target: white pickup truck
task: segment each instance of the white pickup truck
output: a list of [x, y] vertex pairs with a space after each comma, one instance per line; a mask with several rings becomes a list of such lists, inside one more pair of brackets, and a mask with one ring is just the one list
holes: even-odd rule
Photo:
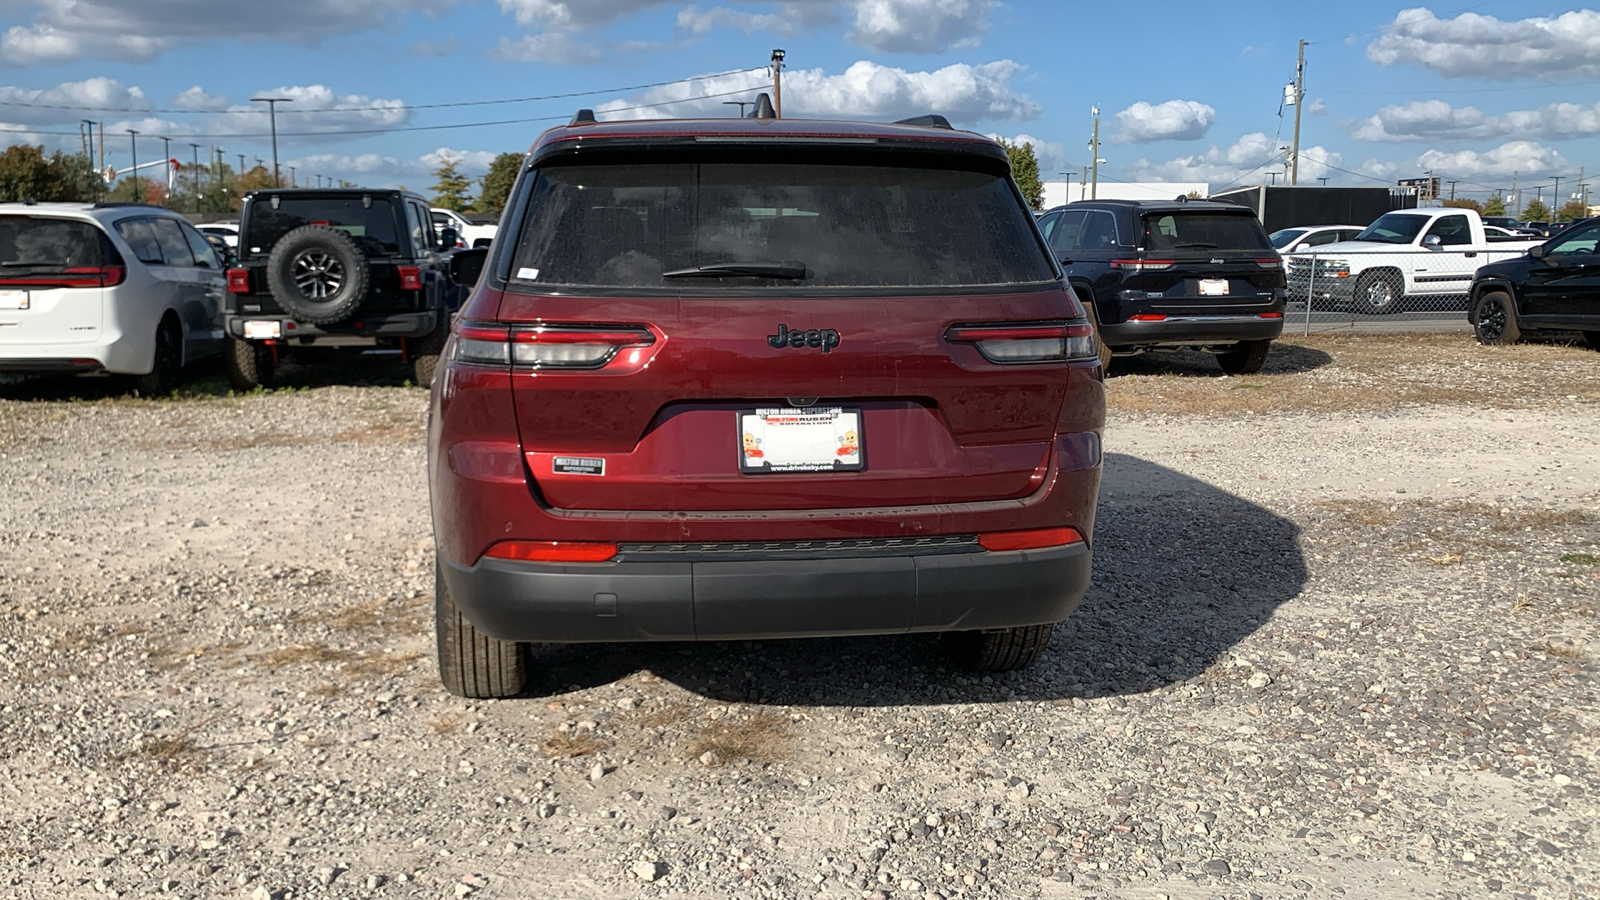
[[471, 222], [457, 211], [440, 208], [430, 208], [431, 216], [436, 234], [447, 227], [455, 229], [463, 247], [472, 248], [489, 246], [499, 227], [495, 224], [486, 224], [482, 225]]
[[1290, 301], [1321, 301], [1353, 306], [1356, 311], [1369, 314], [1396, 313], [1406, 300], [1432, 308], [1465, 301], [1472, 277], [1480, 266], [1522, 255], [1544, 239], [1488, 234], [1478, 213], [1470, 209], [1434, 208], [1392, 211], [1380, 217], [1353, 239], [1289, 254], [1285, 257], [1288, 294]]

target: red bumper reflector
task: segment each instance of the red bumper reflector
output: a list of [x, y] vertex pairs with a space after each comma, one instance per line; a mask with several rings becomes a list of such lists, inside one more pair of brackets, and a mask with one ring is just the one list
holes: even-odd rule
[[597, 543], [554, 541], [503, 541], [492, 546], [484, 555], [489, 558], [522, 561], [555, 562], [603, 562], [612, 559], [617, 553], [617, 545], [613, 543]]
[[989, 551], [1008, 551], [1044, 548], [1084, 542], [1082, 536], [1075, 528], [1066, 527], [1018, 531], [998, 532], [979, 534], [978, 541], [980, 545]]
[[1137, 314], [1129, 317], [1129, 321], [1164, 321], [1168, 316], [1161, 314]]
[[1260, 318], [1269, 319], [1280, 319], [1284, 317], [1283, 312], [1270, 312], [1258, 314]]

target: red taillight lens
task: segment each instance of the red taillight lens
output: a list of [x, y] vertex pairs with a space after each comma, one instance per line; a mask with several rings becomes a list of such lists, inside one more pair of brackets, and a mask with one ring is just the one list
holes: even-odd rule
[[555, 541], [503, 541], [492, 545], [484, 555], [489, 558], [522, 561], [593, 563], [608, 561], [616, 556], [618, 548], [615, 543], [569, 542]]
[[988, 361], [1001, 364], [1018, 363], [1055, 362], [1096, 357], [1093, 329], [1087, 322], [1065, 322], [1002, 323], [959, 325], [949, 327], [945, 336], [950, 342], [973, 344]]
[[1275, 256], [1270, 258], [1259, 258], [1254, 260], [1256, 264], [1264, 268], [1278, 268], [1282, 266], [1282, 258]]
[[248, 270], [241, 268], [232, 268], [227, 271], [228, 289], [230, 293], [241, 294], [250, 293], [249, 274]]
[[656, 342], [655, 334], [643, 326], [555, 324], [532, 326], [500, 326], [477, 323], [463, 323], [457, 327], [454, 360], [483, 365], [513, 365], [540, 368], [591, 369], [605, 367], [622, 349], [648, 347]]
[[422, 290], [421, 268], [414, 266], [398, 266], [397, 271], [400, 281], [400, 290]]
[[1177, 264], [1175, 260], [1157, 259], [1112, 259], [1109, 263], [1111, 268], [1134, 271], [1151, 271], [1164, 269], [1172, 267]]
[[990, 551], [1011, 551], [1052, 547], [1084, 542], [1083, 537], [1075, 528], [1065, 527], [1029, 530], [987, 533], [978, 535], [978, 541], [981, 546]]
[[126, 275], [126, 268], [119, 266], [97, 267], [68, 267], [55, 274], [21, 276], [9, 278], [0, 278], [0, 285], [36, 288], [77, 288], [108, 287], [122, 283]]

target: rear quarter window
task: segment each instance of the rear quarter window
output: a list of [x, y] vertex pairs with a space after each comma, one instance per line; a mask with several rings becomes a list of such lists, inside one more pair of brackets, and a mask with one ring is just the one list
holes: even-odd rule
[[[536, 174], [511, 272], [513, 284], [683, 290], [760, 285], [776, 289], [859, 288], [975, 288], [1051, 281], [1053, 270], [1025, 208], [1004, 176], [993, 172], [899, 165], [831, 163], [789, 159], [657, 163], [633, 156], [607, 164], [547, 165]], [[748, 276], [665, 277], [666, 272], [745, 263], [800, 264], [806, 273], [799, 279]]]
[[90, 222], [37, 216], [0, 215], [0, 267], [19, 270], [27, 268], [56, 269], [72, 267], [93, 267], [118, 264], [117, 253], [98, 226]]
[[1255, 216], [1198, 211], [1163, 211], [1144, 214], [1145, 246], [1149, 251], [1180, 250], [1272, 250], [1272, 245]]

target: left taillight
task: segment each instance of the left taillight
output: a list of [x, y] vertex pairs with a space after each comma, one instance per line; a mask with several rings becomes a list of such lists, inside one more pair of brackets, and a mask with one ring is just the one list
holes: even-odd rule
[[1055, 362], [1096, 359], [1094, 328], [1084, 321], [1070, 322], [996, 323], [951, 326], [946, 333], [946, 339], [954, 343], [972, 344], [990, 362], [1000, 364]]
[[401, 290], [413, 291], [422, 289], [422, 283], [421, 268], [416, 266], [398, 266], [396, 271], [399, 277]]
[[88, 267], [70, 267], [62, 269], [58, 273], [46, 275], [30, 275], [0, 278], [0, 285], [40, 289], [59, 288], [88, 288], [116, 286], [126, 279], [126, 269], [121, 266], [92, 266]]
[[227, 269], [228, 292], [236, 294], [246, 294], [250, 292], [249, 275], [248, 270], [241, 268]]
[[656, 342], [655, 335], [646, 327], [635, 325], [602, 325], [548, 324], [533, 326], [509, 326], [464, 322], [457, 327], [452, 360], [475, 365], [526, 367], [544, 369], [597, 369], [605, 366], [627, 348], [647, 348]]

